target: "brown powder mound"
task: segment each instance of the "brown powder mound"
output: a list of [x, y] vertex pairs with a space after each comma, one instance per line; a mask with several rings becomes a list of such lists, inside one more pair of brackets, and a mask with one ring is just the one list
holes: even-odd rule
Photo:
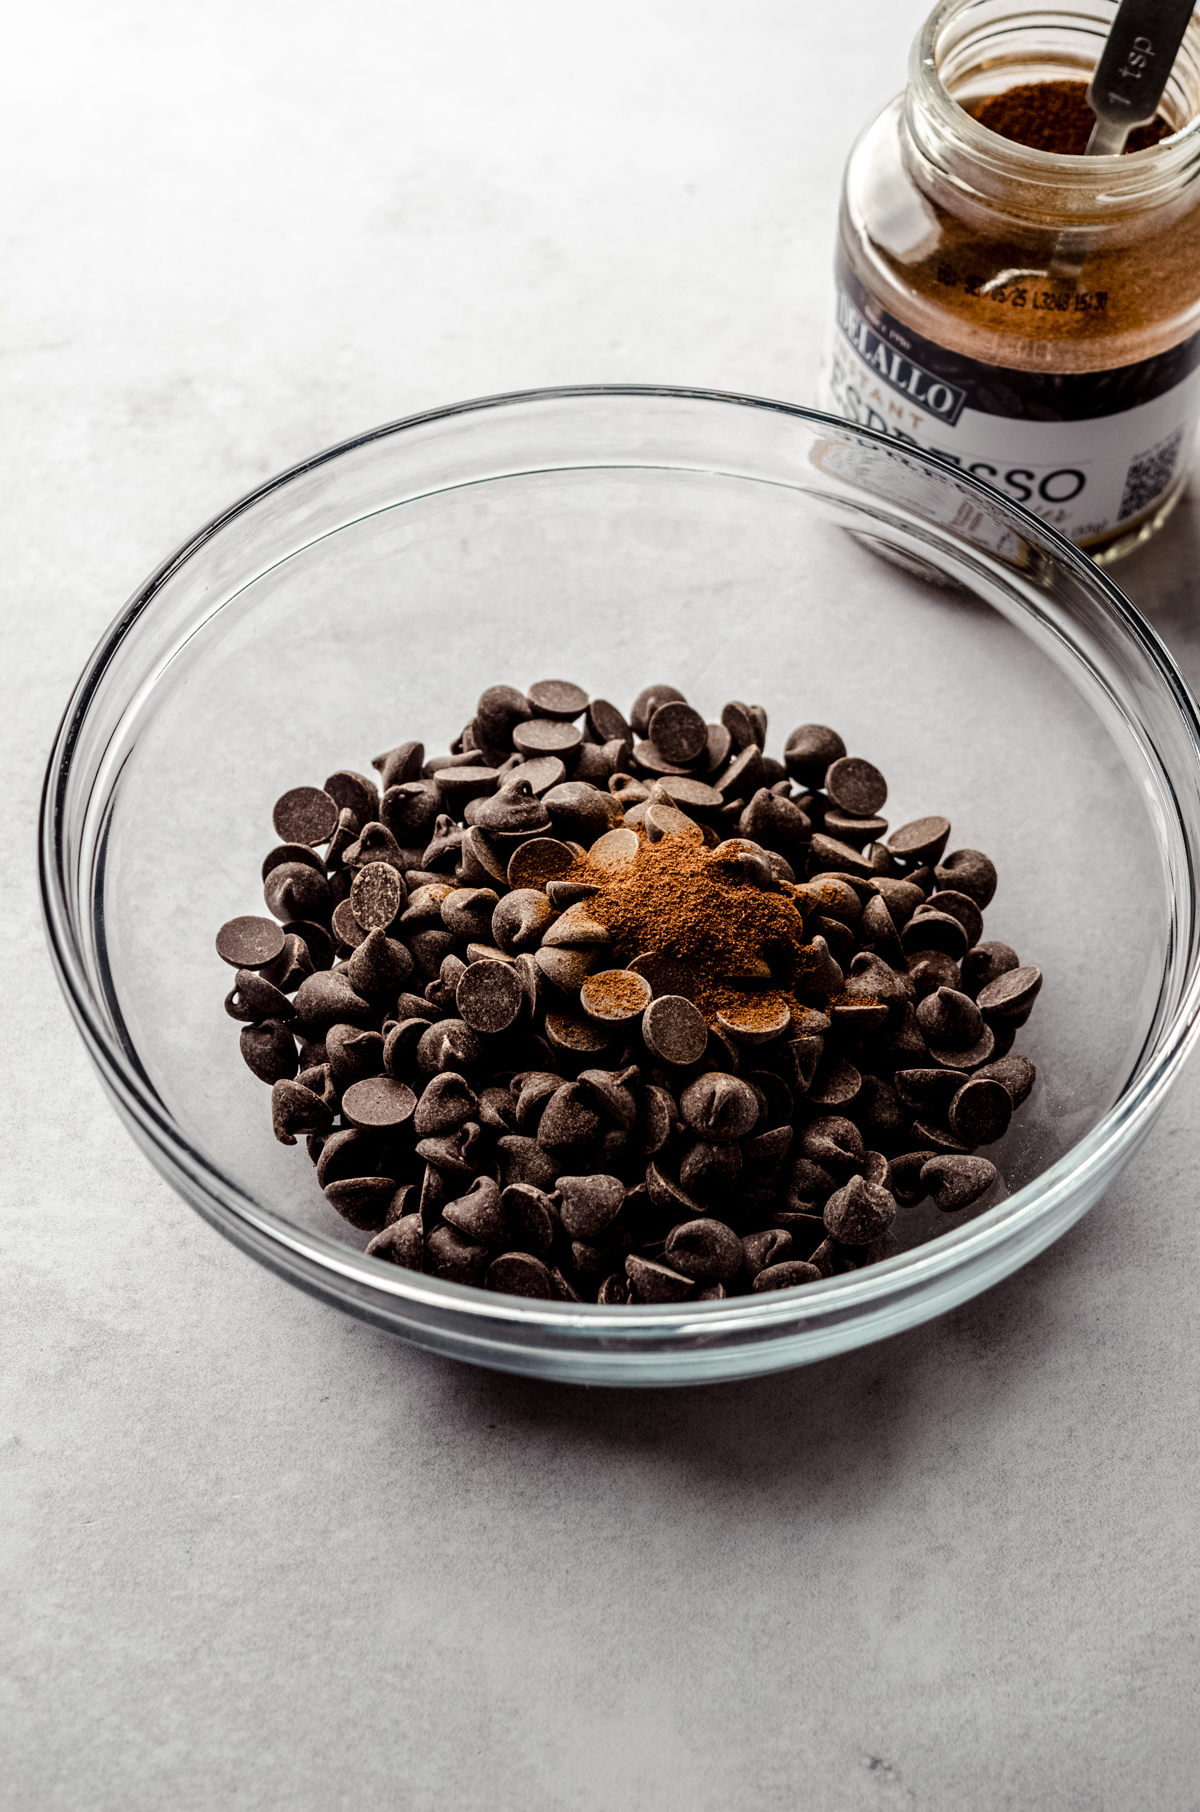
[[[711, 1024], [719, 1011], [754, 1012], [765, 1026], [784, 1001], [794, 1010], [816, 1003], [804, 991], [804, 979], [814, 963], [813, 947], [804, 941], [802, 916], [786, 892], [765, 892], [741, 878], [736, 863], [686, 838], [669, 836], [656, 843], [645, 842], [632, 862], [622, 870], [591, 868], [586, 858], [576, 863], [569, 878], [601, 885], [601, 892], [587, 901], [589, 911], [614, 934], [613, 963], [626, 966], [641, 954], [652, 952], [680, 962], [692, 977], [695, 1003]], [[740, 981], [758, 962], [770, 965], [770, 979]]]
[[[1031, 148], [1062, 155], [1083, 155], [1096, 119], [1086, 100], [1087, 83], [1063, 80], [1020, 85], [983, 100], [969, 109], [975, 119], [999, 136]], [[1168, 123], [1160, 117], [1130, 133], [1124, 149], [1127, 154], [1156, 144], [1172, 130]]]

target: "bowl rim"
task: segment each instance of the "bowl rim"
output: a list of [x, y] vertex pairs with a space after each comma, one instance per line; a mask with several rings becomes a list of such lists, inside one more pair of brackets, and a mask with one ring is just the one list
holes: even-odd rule
[[[859, 1306], [882, 1306], [895, 1291], [907, 1293], [1021, 1236], [1073, 1191], [1104, 1175], [1114, 1148], [1131, 1148], [1159, 1110], [1200, 1032], [1200, 953], [1193, 930], [1179, 1001], [1159, 1033], [1157, 1053], [1083, 1137], [1021, 1189], [971, 1220], [863, 1270], [785, 1290], [707, 1303], [604, 1305], [512, 1297], [403, 1270], [282, 1218], [263, 1206], [184, 1135], [106, 1024], [74, 933], [75, 915], [68, 892], [61, 806], [89, 706], [118, 651], [174, 574], [235, 521], [298, 480], [377, 442], [436, 423], [496, 410], [584, 400], [681, 401], [747, 408], [823, 426], [895, 453], [894, 439], [827, 412], [769, 397], [698, 386], [600, 383], [550, 386], [495, 393], [415, 412], [337, 442], [270, 477], [218, 512], [159, 563], [115, 616], [83, 666], [54, 737], [40, 796], [38, 864], [43, 921], [54, 971], [80, 1035], [111, 1099], [172, 1186], [228, 1236], [265, 1259], [264, 1245], [279, 1249], [286, 1274], [303, 1282], [281, 1256], [284, 1251], [335, 1288], [338, 1277], [374, 1298], [390, 1299], [399, 1318], [405, 1304], [459, 1313], [471, 1317], [562, 1334], [675, 1335], [702, 1322], [707, 1334], [752, 1324], [760, 1334], [803, 1320], [836, 1319]], [[1200, 769], [1200, 709], [1161, 637], [1107, 574], [1051, 526], [942, 456], [905, 445], [904, 454], [935, 472], [941, 472], [1050, 546], [1140, 648], [1183, 723]], [[1196, 855], [1183, 828], [1194, 902]], [[201, 1185], [207, 1198], [202, 1208], [180, 1177]], [[88, 906], [96, 910], [95, 888], [89, 883]], [[1179, 958], [1168, 951], [1163, 976]]]

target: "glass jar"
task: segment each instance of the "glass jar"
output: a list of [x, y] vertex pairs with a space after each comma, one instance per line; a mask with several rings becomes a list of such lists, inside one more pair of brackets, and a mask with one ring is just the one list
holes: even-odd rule
[[1119, 157], [1059, 155], [1013, 143], [981, 125], [967, 109], [1009, 88], [1040, 81], [1088, 81], [1117, 10], [1113, 0], [1094, 0], [1078, 11], [1037, 10], [1008, 0], [941, 0], [913, 45], [908, 86], [861, 135], [847, 164], [839, 227], [837, 313], [823, 375], [823, 407], [948, 458], [1047, 521], [1102, 562], [1126, 553], [1162, 525], [1185, 483], [1200, 391], [1200, 19], [1190, 23], [1159, 109], [1172, 131], [1155, 146]]

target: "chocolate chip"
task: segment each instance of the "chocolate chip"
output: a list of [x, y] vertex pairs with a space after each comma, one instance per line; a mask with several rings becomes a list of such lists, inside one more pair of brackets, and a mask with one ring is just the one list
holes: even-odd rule
[[685, 1088], [680, 1098], [680, 1114], [690, 1129], [706, 1140], [715, 1142], [734, 1141], [747, 1137], [754, 1129], [760, 1117], [760, 1105], [756, 1090], [747, 1082], [718, 1071], [698, 1077]]
[[707, 744], [707, 726], [702, 716], [683, 700], [672, 700], [657, 705], [649, 721], [648, 736], [657, 751], [670, 763], [684, 767], [697, 759]]
[[828, 1199], [824, 1212], [824, 1223], [830, 1234], [848, 1245], [863, 1245], [885, 1231], [895, 1217], [896, 1203], [889, 1191], [866, 1181], [864, 1177], [855, 1175]]
[[975, 1079], [980, 1080], [990, 1079], [1000, 1082], [1009, 1093], [1014, 1110], [1022, 1104], [1031, 1091], [1036, 1079], [1036, 1069], [1033, 1063], [1023, 1056], [1014, 1053], [987, 1064], [975, 1072]]
[[617, 1177], [609, 1175], [561, 1175], [557, 1182], [560, 1204], [559, 1212], [563, 1228], [574, 1239], [593, 1241], [614, 1222], [625, 1201], [625, 1187]]
[[351, 1225], [363, 1231], [383, 1227], [386, 1212], [395, 1190], [394, 1182], [388, 1178], [368, 1176], [330, 1182], [325, 1188], [324, 1193], [331, 1206]]
[[968, 934], [959, 918], [949, 913], [923, 907], [916, 912], [906, 925], [900, 935], [901, 947], [908, 957], [928, 951], [939, 951], [957, 962], [965, 953], [969, 944]]
[[512, 1183], [501, 1194], [501, 1207], [504, 1213], [507, 1239], [521, 1250], [543, 1257], [550, 1251], [554, 1240], [556, 1223], [552, 1210], [552, 1200], [544, 1191], [529, 1184]]
[[363, 999], [351, 985], [343, 970], [336, 971], [319, 971], [305, 978], [295, 995], [294, 1002], [297, 1019], [302, 1029], [310, 1036], [323, 1036], [332, 1025], [342, 1023], [358, 1026], [364, 1029], [374, 1029], [375, 1013], [369, 1002]]
[[458, 979], [455, 997], [459, 1016], [475, 1031], [491, 1036], [497, 1036], [517, 1023], [525, 1005], [525, 993], [521, 978], [506, 964], [490, 961], [470, 963]]
[[328, 841], [337, 825], [339, 806], [329, 795], [319, 788], [302, 786], [288, 791], [277, 800], [273, 810], [273, 824], [280, 841], [313, 845]]
[[576, 725], [547, 718], [535, 718], [516, 726], [513, 732], [513, 747], [521, 754], [531, 758], [549, 756], [564, 757], [577, 748], [582, 740], [582, 730]]
[[418, 1271], [422, 1268], [424, 1252], [424, 1233], [420, 1215], [414, 1212], [400, 1217], [389, 1224], [368, 1243], [366, 1251], [368, 1255], [405, 1268]]
[[431, 1076], [449, 1070], [468, 1072], [481, 1060], [482, 1052], [477, 1035], [463, 1020], [454, 1018], [439, 1021], [427, 1027], [420, 1037], [416, 1050], [417, 1066], [422, 1075]]
[[962, 984], [959, 965], [944, 951], [924, 951], [907, 959], [908, 974], [918, 1001], [942, 986], [958, 991], [969, 992]]
[[524, 888], [512, 891], [501, 900], [493, 911], [491, 926], [492, 937], [501, 950], [511, 955], [538, 950], [544, 932], [554, 918], [554, 912], [546, 895], [537, 889]]
[[826, 810], [823, 820], [823, 834], [861, 850], [865, 844], [875, 842], [884, 836], [888, 828], [887, 820], [877, 816], [856, 817], [838, 811]]
[[617, 741], [623, 742], [632, 748], [633, 730], [620, 711], [608, 701], [603, 699], [594, 699], [587, 706], [587, 726], [595, 741], [602, 745]]
[[943, 1068], [906, 1068], [895, 1071], [895, 1088], [900, 1101], [913, 1111], [925, 1117], [939, 1117], [946, 1112], [951, 1101], [967, 1080], [966, 1072]]
[[467, 1239], [452, 1226], [443, 1225], [434, 1228], [428, 1235], [426, 1241], [426, 1269], [432, 1275], [448, 1282], [477, 1286], [482, 1283], [490, 1262], [490, 1255], [487, 1248]]
[[298, 1082], [284, 1078], [275, 1081], [272, 1087], [272, 1120], [274, 1135], [279, 1142], [289, 1145], [295, 1144], [297, 1135], [326, 1132], [332, 1124], [333, 1116], [332, 1111], [320, 1096]]
[[822, 1273], [813, 1263], [796, 1260], [790, 1260], [761, 1269], [755, 1276], [752, 1285], [752, 1290], [757, 1293], [790, 1288], [820, 1280]]
[[665, 1264], [676, 1272], [702, 1283], [724, 1281], [734, 1276], [743, 1264], [743, 1244], [733, 1230], [720, 1221], [704, 1217], [679, 1224], [668, 1235], [664, 1255]]
[[992, 982], [1020, 966], [1017, 953], [1006, 944], [995, 941], [980, 942], [964, 956], [961, 967], [961, 983], [963, 991], [977, 999], [979, 992]]
[[264, 882], [272, 871], [286, 863], [298, 863], [312, 868], [316, 873], [325, 876], [327, 872], [326, 862], [317, 851], [304, 844], [287, 843], [276, 846], [264, 859], [260, 870]]
[[385, 1128], [401, 1125], [412, 1116], [416, 1105], [416, 1097], [411, 1088], [387, 1075], [377, 1075], [353, 1084], [342, 1097], [341, 1110], [344, 1119], [358, 1128]]
[[816, 789], [823, 785], [826, 773], [833, 764], [846, 755], [846, 748], [842, 739], [834, 730], [822, 725], [810, 724], [800, 726], [791, 732], [784, 746], [784, 760], [789, 776], [803, 786]]
[[351, 888], [349, 903], [354, 919], [364, 933], [388, 928], [406, 903], [407, 895], [402, 876], [390, 864], [368, 863], [357, 869]]
[[240, 1033], [239, 1044], [242, 1056], [247, 1066], [255, 1076], [269, 1085], [294, 1078], [297, 1074], [298, 1060], [295, 1040], [288, 1028], [276, 1020], [269, 1019], [259, 1023], [245, 1025]]
[[441, 920], [453, 937], [463, 943], [476, 939], [489, 938], [493, 933], [493, 918], [500, 899], [495, 890], [488, 888], [456, 888], [442, 898], [439, 909]]
[[931, 893], [926, 904], [919, 908], [914, 918], [922, 916], [927, 913], [940, 913], [956, 918], [963, 927], [969, 948], [977, 943], [983, 931], [983, 915], [976, 903], [970, 896], [951, 889], [938, 889]]
[[1001, 1081], [993, 1079], [972, 1079], [962, 1086], [950, 1102], [948, 1115], [951, 1132], [968, 1147], [990, 1144], [1002, 1137], [1008, 1128], [1013, 1113], [1013, 1099]]
[[799, 1132], [798, 1141], [802, 1155], [837, 1175], [860, 1167], [865, 1157], [865, 1148], [859, 1129], [845, 1116], [821, 1116], [809, 1123]]
[[372, 759], [371, 765], [381, 774], [381, 782], [384, 790], [415, 780], [420, 774], [425, 757], [424, 744], [410, 740]]
[[994, 896], [997, 884], [996, 870], [989, 858], [978, 850], [962, 849], [951, 853], [940, 866], [935, 867], [935, 875], [938, 887], [955, 890], [970, 896], [983, 911], [987, 908]]
[[334, 802], [340, 813], [350, 811], [361, 825], [377, 818], [379, 801], [379, 795], [376, 786], [367, 778], [350, 770], [339, 770], [326, 779], [323, 790]]
[[887, 799], [887, 782], [877, 768], [863, 758], [843, 756], [833, 762], [827, 770], [824, 780], [825, 791], [836, 806], [856, 817], [872, 817], [878, 812]]
[[918, 1003], [916, 1010], [917, 1021], [929, 1046], [945, 1050], [967, 1049], [979, 1039], [983, 1026], [980, 1009], [965, 994], [949, 988], [941, 987]]
[[498, 1245], [505, 1237], [506, 1217], [501, 1205], [501, 1192], [498, 1184], [492, 1177], [480, 1175], [474, 1179], [465, 1195], [446, 1203], [442, 1210], [443, 1218], [471, 1241], [486, 1245]]
[[630, 724], [636, 735], [643, 738], [647, 735], [650, 719], [655, 709], [671, 701], [686, 702], [684, 694], [676, 688], [665, 684], [645, 687], [635, 699], [630, 714]]
[[663, 1304], [681, 1301], [691, 1293], [694, 1280], [665, 1264], [631, 1255], [625, 1259], [626, 1274], [638, 1302], [650, 1304]]
[[1025, 966], [1007, 971], [980, 990], [977, 1000], [978, 1009], [990, 1019], [1013, 1022], [1019, 1024], [1024, 1022], [1042, 986], [1042, 973], [1037, 967]]
[[548, 881], [566, 874], [575, 862], [574, 852], [562, 840], [549, 836], [531, 838], [518, 846], [510, 857], [507, 870], [508, 887], [517, 890], [542, 890]]
[[561, 947], [594, 946], [606, 946], [612, 942], [612, 935], [608, 928], [594, 916], [589, 900], [586, 898], [571, 905], [549, 925], [542, 935], [542, 947], [548, 949]]
[[550, 1271], [538, 1258], [528, 1253], [513, 1251], [502, 1255], [493, 1260], [484, 1277], [485, 1289], [528, 1298], [549, 1299], [555, 1295]]
[[644, 977], [629, 970], [608, 969], [586, 977], [580, 988], [580, 1006], [588, 1016], [602, 1026], [612, 1026], [640, 1018], [652, 999], [652, 988]]
[[562, 680], [547, 680], [537, 682], [527, 689], [526, 695], [536, 717], [569, 722], [581, 716], [588, 707], [588, 694], [578, 686]]
[[512, 731], [518, 724], [529, 720], [534, 714], [525, 695], [510, 686], [497, 685], [488, 688], [481, 694], [476, 707], [475, 723], [485, 740], [499, 749], [511, 748]]
[[413, 1121], [413, 1129], [418, 1139], [442, 1136], [452, 1133], [479, 1116], [479, 1099], [459, 1071], [448, 1070], [435, 1075], [425, 1086], [416, 1105]]
[[378, 1075], [383, 1071], [383, 1039], [380, 1033], [345, 1025], [335, 1025], [328, 1031], [325, 1042], [330, 1075], [339, 1092], [368, 1077]]
[[296, 1012], [291, 1002], [281, 990], [257, 971], [240, 969], [235, 976], [235, 986], [225, 998], [225, 1010], [229, 1017], [241, 1022], [260, 1023], [269, 1020], [288, 1021], [294, 1018]]
[[374, 930], [366, 936], [343, 966], [342, 973], [358, 994], [370, 1001], [394, 999], [402, 986], [412, 975], [414, 967], [412, 955], [406, 945], [397, 939], [389, 938], [383, 930]]
[[919, 1173], [921, 1184], [933, 1198], [936, 1207], [944, 1212], [957, 1212], [973, 1203], [995, 1182], [998, 1173], [994, 1165], [988, 1160], [973, 1156], [939, 1155], [928, 1160]]
[[543, 804], [552, 822], [555, 836], [560, 840], [579, 842], [587, 849], [601, 836], [619, 826], [622, 808], [613, 794], [583, 782], [569, 781], [549, 789], [543, 796]]
[[652, 1055], [673, 1066], [686, 1066], [699, 1061], [704, 1054], [708, 1036], [706, 1023], [698, 1008], [680, 995], [663, 995], [655, 998], [645, 1012], [642, 1027], [643, 1038]]
[[950, 820], [939, 816], [927, 816], [898, 827], [888, 840], [888, 848], [891, 854], [914, 864], [935, 864], [941, 859], [950, 833]]

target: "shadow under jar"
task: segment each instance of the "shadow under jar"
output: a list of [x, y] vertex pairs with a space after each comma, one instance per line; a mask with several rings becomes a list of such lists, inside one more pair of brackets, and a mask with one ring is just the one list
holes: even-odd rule
[[1037, 9], [1004, 0], [942, 0], [914, 44], [907, 87], [861, 135], [846, 168], [837, 253], [837, 314], [823, 376], [823, 405], [860, 424], [943, 455], [1042, 518], [1102, 563], [1128, 552], [1162, 525], [1184, 487], [1200, 392], [1200, 20], [1190, 22], [1159, 110], [1169, 135], [1147, 148], [1116, 156], [1062, 155], [1003, 138], [973, 116], [985, 102], [1027, 85], [1089, 81], [1115, 13], [1109, 0], [1070, 10]]

